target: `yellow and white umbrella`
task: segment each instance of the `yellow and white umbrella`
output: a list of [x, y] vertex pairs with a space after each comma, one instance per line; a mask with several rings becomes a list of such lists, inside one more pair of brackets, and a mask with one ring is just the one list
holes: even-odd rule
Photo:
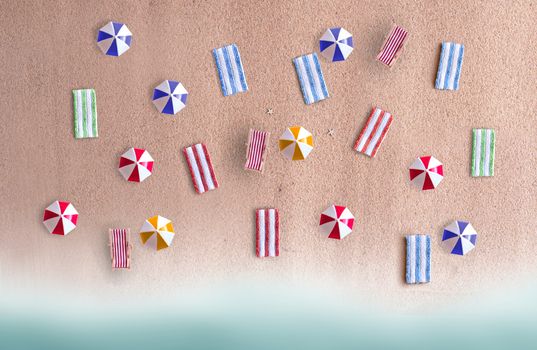
[[142, 243], [147, 245], [157, 250], [157, 251], [166, 248], [170, 246], [174, 238], [175, 234], [172, 222], [168, 219], [157, 215], [146, 220], [140, 230], [140, 236]]
[[313, 138], [311, 133], [307, 130], [300, 126], [293, 126], [288, 128], [287, 128], [280, 138], [279, 141], [279, 148], [285, 157], [291, 160], [302, 160], [306, 158], [310, 153], [313, 149]]

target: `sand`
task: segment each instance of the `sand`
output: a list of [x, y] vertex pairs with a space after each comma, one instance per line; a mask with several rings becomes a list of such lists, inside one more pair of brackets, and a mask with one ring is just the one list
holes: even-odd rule
[[[536, 187], [534, 157], [537, 146], [535, 80], [535, 5], [530, 1], [449, 1], [437, 6], [428, 1], [261, 1], [221, 1], [217, 5], [199, 1], [61, 1], [42, 3], [9, 1], [0, 14], [2, 145], [0, 174], [2, 179], [0, 254], [0, 283], [6, 291], [40, 292], [53, 289], [99, 301], [113, 294], [158, 296], [171, 290], [183, 291], [192, 287], [209, 288], [238, 281], [247, 284], [273, 280], [298, 289], [316, 285], [340, 287], [351, 300], [366, 300], [394, 309], [411, 310], [466, 297], [519, 280], [536, 269]], [[356, 48], [346, 62], [332, 63], [322, 59], [321, 63], [331, 98], [309, 106], [304, 104], [292, 62], [293, 57], [317, 51], [319, 37], [329, 26], [342, 26], [353, 34]], [[415, 233], [432, 235], [432, 284], [417, 286], [404, 284], [404, 235]], [[228, 97], [222, 96], [211, 49], [236, 42], [242, 55], [249, 92]], [[281, 210], [281, 257], [272, 260], [255, 258], [254, 209], [267, 206]], [[220, 189], [201, 195], [195, 194], [181, 148], [203, 141], [211, 152]], [[372, 107], [377, 105], [394, 114], [392, 127], [374, 160], [357, 153], [351, 148]], [[74, 139], [71, 89], [95, 88], [97, 96], [99, 139]], [[442, 40], [466, 45], [459, 92], [434, 90], [434, 82]], [[494, 178], [470, 177], [471, 130], [482, 127], [496, 129], [496, 165]], [[469, 220], [479, 233], [477, 248], [466, 257], [449, 256], [439, 245], [443, 226], [456, 219]], [[142, 246], [135, 235], [146, 218], [158, 214], [174, 220], [177, 235], [171, 248], [157, 253]], [[43, 209], [56, 199], [70, 200], [80, 212], [78, 228], [65, 238], [48, 234], [41, 222]], [[332, 202], [350, 207], [357, 219], [354, 232], [342, 241], [328, 240], [318, 232], [318, 217]], [[287, 126], [302, 125], [314, 134], [315, 149], [306, 161], [292, 163], [278, 153], [277, 139]], [[152, 89], [165, 79], [181, 80], [189, 92], [188, 106], [175, 117], [160, 115], [151, 102]], [[446, 178], [435, 191], [421, 192], [408, 183], [408, 166], [420, 155], [433, 155], [444, 163]], [[132, 48], [120, 58], [104, 56], [95, 44], [98, 29], [112, 19], [126, 23], [134, 35]], [[153, 175], [141, 184], [126, 182], [117, 170], [119, 156], [129, 147], [146, 148], [156, 161]], [[131, 227], [134, 244], [131, 272], [111, 272], [107, 233], [109, 227]], [[244, 170], [246, 138], [251, 127], [269, 131], [272, 136], [264, 175]], [[403, 52], [391, 70], [374, 60], [393, 22], [405, 27], [411, 35]]]

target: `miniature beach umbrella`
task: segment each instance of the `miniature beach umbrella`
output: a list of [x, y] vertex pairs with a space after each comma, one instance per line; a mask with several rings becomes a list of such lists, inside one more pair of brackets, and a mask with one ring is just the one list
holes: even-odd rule
[[127, 180], [133, 182], [141, 182], [143, 181], [152, 174], [153, 165], [154, 161], [150, 154], [144, 149], [134, 148], [130, 148], [121, 156], [119, 164], [119, 170], [123, 177]]
[[346, 60], [354, 48], [352, 36], [350, 33], [343, 28], [339, 27], [335, 27], [327, 30], [323, 35], [320, 40], [320, 50], [322, 55], [326, 58], [332, 62], [341, 61]]
[[306, 158], [310, 153], [313, 149], [313, 139], [312, 134], [301, 126], [294, 126], [286, 129], [282, 135], [279, 140], [279, 148], [285, 157], [291, 160], [302, 160]]
[[66, 235], [76, 227], [78, 217], [78, 213], [72, 204], [66, 201], [55, 201], [44, 210], [43, 221], [44, 224], [51, 234]]
[[348, 208], [344, 206], [333, 205], [328, 208], [321, 214], [320, 221], [320, 227], [323, 234], [328, 235], [328, 238], [338, 239], [342, 239], [346, 236], [351, 233], [354, 223], [355, 218]]
[[188, 93], [182, 83], [171, 80], [165, 80], [154, 89], [153, 98], [152, 97], [153, 103], [161, 113], [174, 115], [184, 108], [186, 105]]
[[444, 228], [442, 240], [442, 244], [448, 249], [451, 254], [460, 255], [465, 255], [469, 252], [475, 248], [476, 241], [477, 237], [477, 233], [473, 227], [469, 222], [459, 221], [455, 221]]
[[126, 52], [130, 47], [132, 39], [132, 34], [125, 24], [116, 22], [110, 22], [100, 29], [98, 33], [97, 43], [102, 52], [107, 55], [114, 56], [119, 56]]
[[168, 219], [158, 215], [156, 215], [146, 220], [140, 230], [140, 235], [142, 243], [151, 247], [157, 250], [157, 251], [166, 248], [170, 246], [174, 238], [175, 234], [172, 222]]
[[409, 169], [410, 179], [416, 186], [423, 190], [428, 190], [435, 189], [443, 179], [443, 166], [441, 162], [435, 158], [431, 156], [424, 156], [416, 159]]

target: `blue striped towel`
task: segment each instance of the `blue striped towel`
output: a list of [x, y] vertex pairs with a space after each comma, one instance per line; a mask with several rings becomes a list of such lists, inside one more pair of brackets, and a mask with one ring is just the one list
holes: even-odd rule
[[458, 90], [459, 86], [460, 73], [461, 71], [464, 53], [464, 45], [451, 42], [443, 42], [441, 52], [438, 70], [435, 85], [435, 89], [446, 90]]
[[407, 245], [406, 252], [406, 283], [411, 284], [425, 283], [430, 282], [431, 256], [431, 250], [430, 235], [407, 235], [406, 240]]
[[298, 57], [293, 60], [297, 73], [304, 99], [306, 104], [311, 104], [330, 97], [329, 96], [318, 58], [316, 53], [305, 55]]
[[240, 55], [236, 44], [232, 44], [220, 48], [214, 49], [213, 54], [215, 59], [219, 77], [223, 94], [227, 96], [235, 94], [239, 92], [246, 92], [248, 89]]

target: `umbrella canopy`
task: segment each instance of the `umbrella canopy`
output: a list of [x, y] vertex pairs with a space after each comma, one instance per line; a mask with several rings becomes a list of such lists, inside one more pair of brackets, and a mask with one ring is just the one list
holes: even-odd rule
[[144, 149], [134, 148], [130, 148], [121, 156], [119, 166], [119, 170], [123, 177], [127, 180], [133, 182], [141, 182], [143, 181], [152, 174], [153, 165], [154, 161], [150, 154]]
[[78, 213], [72, 204], [66, 201], [55, 201], [44, 210], [43, 221], [44, 224], [51, 234], [66, 235], [76, 227], [78, 217]]
[[310, 153], [313, 149], [313, 139], [312, 134], [301, 126], [294, 126], [286, 129], [282, 135], [279, 140], [279, 148], [285, 157], [292, 160], [302, 160], [306, 158]]
[[170, 246], [174, 238], [175, 234], [172, 222], [168, 219], [157, 215], [146, 220], [140, 230], [140, 235], [142, 243], [151, 247], [157, 250], [157, 251], [166, 248]]
[[475, 248], [476, 241], [477, 237], [477, 233], [473, 227], [469, 222], [459, 221], [455, 221], [446, 227], [445, 226], [443, 233], [442, 242], [444, 246], [448, 249], [451, 254], [460, 255], [465, 255], [469, 252]]
[[346, 60], [354, 48], [352, 36], [350, 33], [343, 28], [339, 27], [335, 27], [327, 30], [323, 35], [320, 40], [320, 50], [322, 55], [326, 58], [332, 62], [341, 61]]
[[182, 83], [171, 80], [165, 80], [154, 89], [153, 98], [152, 97], [153, 103], [161, 113], [173, 115], [177, 113], [185, 107], [186, 105], [188, 93]]
[[132, 34], [125, 24], [116, 22], [110, 22], [100, 29], [98, 33], [97, 43], [102, 52], [107, 55], [114, 56], [119, 56], [126, 52], [130, 47], [132, 39]]
[[443, 166], [441, 162], [435, 158], [431, 156], [424, 156], [416, 159], [409, 169], [410, 179], [416, 186], [423, 190], [428, 190], [435, 189], [443, 179]]
[[346, 236], [351, 233], [354, 223], [355, 218], [348, 208], [344, 206], [333, 205], [328, 208], [321, 214], [320, 221], [320, 227], [323, 234], [328, 235], [328, 238], [338, 239], [342, 239]]

